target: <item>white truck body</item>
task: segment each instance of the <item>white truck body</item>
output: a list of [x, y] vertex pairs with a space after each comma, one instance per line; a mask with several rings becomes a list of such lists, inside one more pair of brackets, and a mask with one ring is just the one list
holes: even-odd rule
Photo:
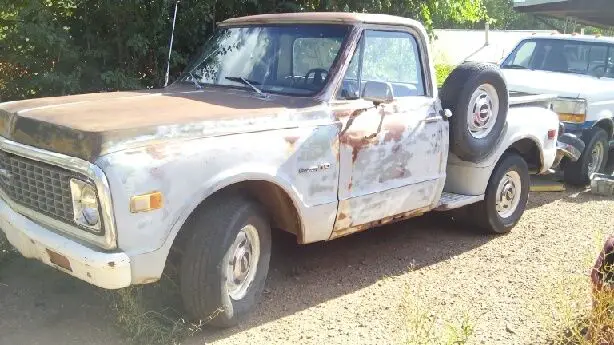
[[[0, 114], [11, 121], [5, 121], [0, 140], [0, 151], [10, 154], [10, 159], [40, 162], [83, 176], [95, 184], [104, 222], [103, 234], [96, 235], [27, 207], [2, 192], [0, 202], [0, 226], [12, 244], [26, 257], [34, 258], [99, 287], [111, 289], [152, 282], [160, 279], [173, 242], [195, 209], [214, 194], [237, 188], [250, 193], [263, 204], [271, 216], [271, 225], [295, 234], [299, 243], [326, 241], [382, 224], [407, 218], [432, 210], [454, 208], [483, 199], [492, 172], [502, 155], [511, 149], [525, 157], [534, 173], [546, 173], [556, 159], [557, 115], [542, 106], [529, 104], [511, 107], [504, 132], [492, 154], [479, 163], [464, 162], [449, 153], [448, 123], [441, 113], [426, 33], [422, 25], [412, 20], [382, 15], [352, 14], [295, 14], [259, 16], [229, 21], [223, 25], [240, 25], [244, 23], [344, 23], [352, 26], [348, 44], [330, 73], [334, 78], [314, 97], [296, 97], [271, 94], [265, 98], [247, 89], [208, 87], [199, 89], [181, 83], [158, 92], [124, 92], [61, 97], [0, 104]], [[397, 30], [411, 33], [417, 40], [423, 59], [420, 64], [425, 76], [427, 93], [423, 96], [397, 98], [394, 103], [375, 106], [364, 100], [336, 100], [335, 95], [362, 30], [370, 28]], [[19, 125], [25, 121], [38, 121], [46, 126], [78, 129], [80, 141], [87, 142], [90, 134], [98, 132], [101, 144], [92, 156], [75, 149], [69, 136], [37, 140], [38, 132], [26, 137], [27, 128]], [[163, 195], [163, 207], [149, 212], [133, 212], [133, 198], [154, 191]]]

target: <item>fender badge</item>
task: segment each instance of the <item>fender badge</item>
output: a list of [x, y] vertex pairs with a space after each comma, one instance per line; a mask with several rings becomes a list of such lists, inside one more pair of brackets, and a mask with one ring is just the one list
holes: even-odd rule
[[298, 171], [299, 174], [310, 172], [316, 172], [329, 169], [331, 165], [330, 163], [324, 163], [306, 168], [300, 168]]

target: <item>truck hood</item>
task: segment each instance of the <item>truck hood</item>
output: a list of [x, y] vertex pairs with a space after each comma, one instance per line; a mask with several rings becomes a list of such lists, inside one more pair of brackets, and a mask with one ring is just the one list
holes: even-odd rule
[[192, 87], [179, 86], [157, 91], [116, 92], [34, 99], [0, 104], [0, 136], [16, 142], [94, 162], [101, 155], [130, 147], [144, 145], [148, 142], [169, 139], [203, 137], [272, 129], [296, 127], [299, 120], [314, 121], [330, 120], [330, 116], [323, 104], [310, 98], [300, 97], [272, 96], [267, 99], [262, 99], [247, 91], [214, 87], [196, 90]]
[[552, 94], [556, 94], [561, 97], [577, 98], [581, 98], [594, 101], [598, 101], [605, 97], [607, 92], [611, 93], [614, 86], [614, 80], [607, 78], [598, 79], [594, 77], [576, 74], [532, 70], [502, 69], [510, 91], [514, 91], [535, 94], [540, 94], [545, 93]]

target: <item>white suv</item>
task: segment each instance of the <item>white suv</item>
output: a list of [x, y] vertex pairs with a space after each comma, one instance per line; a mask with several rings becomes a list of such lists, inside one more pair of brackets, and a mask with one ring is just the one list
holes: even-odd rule
[[530, 94], [550, 93], [558, 95], [558, 99], [553, 103], [554, 111], [558, 113], [566, 132], [577, 134], [587, 145], [581, 157], [577, 162], [566, 162], [562, 165], [566, 182], [573, 184], [583, 185], [588, 184], [591, 174], [605, 171], [608, 159], [608, 153], [614, 130], [614, 38], [577, 35], [556, 35], [536, 35], [522, 40], [503, 61], [501, 65], [511, 92]]

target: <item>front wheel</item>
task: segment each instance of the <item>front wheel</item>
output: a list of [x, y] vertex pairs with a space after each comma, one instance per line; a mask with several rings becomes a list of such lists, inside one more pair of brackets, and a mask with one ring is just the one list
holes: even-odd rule
[[509, 232], [518, 222], [525, 210], [528, 199], [530, 180], [527, 164], [522, 157], [514, 153], [506, 153], [501, 158], [494, 170], [489, 181], [486, 191], [484, 200], [470, 206], [470, 212], [473, 220], [480, 229], [490, 233], [495, 233], [500, 234]]
[[585, 186], [590, 183], [590, 178], [593, 173], [599, 173], [603, 172], [607, 165], [609, 146], [607, 133], [602, 129], [598, 127], [594, 127], [586, 132], [581, 136], [585, 144], [585, 148], [580, 158], [575, 162], [571, 162], [566, 165], [564, 171], [564, 176], [565, 182], [572, 185]]
[[271, 232], [266, 216], [259, 204], [241, 197], [222, 197], [208, 203], [187, 223], [188, 228], [181, 230], [190, 232], [191, 237], [186, 245], [182, 259], [180, 275], [181, 292], [185, 308], [194, 319], [209, 320], [211, 325], [221, 327], [229, 327], [237, 324], [246, 317], [256, 304], [263, 290], [268, 271], [271, 249]]

